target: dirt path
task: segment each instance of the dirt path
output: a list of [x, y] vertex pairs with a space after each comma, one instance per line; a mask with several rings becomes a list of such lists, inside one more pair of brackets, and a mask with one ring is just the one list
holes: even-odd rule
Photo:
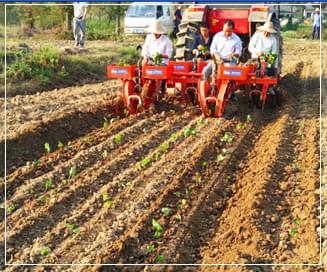
[[[117, 120], [105, 128], [100, 128], [103, 120], [103, 114], [98, 120], [98, 129], [84, 130], [85, 135], [70, 136], [71, 141], [63, 148], [44, 155], [43, 145], [47, 138], [41, 133], [38, 141], [42, 150], [29, 149], [32, 155], [39, 159], [36, 163], [19, 167], [24, 160], [14, 163], [19, 157], [13, 156], [11, 173], [7, 175], [8, 205], [13, 210], [7, 217], [8, 263], [196, 263], [319, 263], [319, 106], [319, 67], [311, 58], [319, 53], [318, 44], [285, 42], [283, 76], [281, 87], [287, 94], [284, 104], [279, 108], [261, 112], [248, 106], [243, 98], [238, 104], [229, 106], [224, 119], [203, 119], [197, 106], [185, 108], [174, 104], [165, 104], [154, 114], [149, 112]], [[113, 82], [104, 84], [84, 86], [84, 91], [73, 88], [61, 106], [58, 93], [67, 93], [63, 90], [52, 91], [50, 107], [53, 112], [42, 114], [42, 100], [35, 96], [10, 102], [18, 113], [24, 106], [24, 99], [34, 100], [36, 114], [24, 116], [30, 121], [17, 125], [13, 116], [9, 125], [21, 133], [12, 134], [12, 138], [24, 145], [23, 135], [33, 134], [30, 123], [36, 120], [35, 131], [41, 131], [41, 126], [50, 125], [59, 115], [58, 105], [75, 116], [91, 108], [96, 112], [108, 101], [112, 101], [113, 97], [102, 92], [107, 87], [114, 89]], [[245, 271], [292, 271], [282, 267], [249, 266], [241, 268]], [[160, 267], [113, 267], [112, 271], [162, 271]], [[106, 266], [93, 267], [67, 267], [67, 271], [108, 271]], [[191, 271], [184, 267], [165, 267], [166, 271]], [[207, 267], [194, 267], [195, 271], [218, 271]], [[316, 271], [314, 267], [301, 267], [299, 271]], [[71, 120], [63, 117], [60, 122], [72, 126]], [[220, 271], [233, 271], [230, 267], [219, 266]], [[4, 229], [4, 216], [2, 212], [0, 228]], [[73, 100], [80, 101], [70, 109]], [[35, 271], [42, 271], [43, 267], [35, 267]], [[310, 52], [310, 56], [303, 54], [303, 50]], [[56, 140], [62, 138], [59, 130]], [[12, 267], [8, 270], [21, 271]]]

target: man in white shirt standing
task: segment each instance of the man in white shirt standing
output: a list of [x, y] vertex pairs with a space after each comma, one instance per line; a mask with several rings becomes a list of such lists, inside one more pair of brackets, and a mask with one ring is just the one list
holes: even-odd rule
[[74, 29], [75, 47], [79, 46], [82, 48], [84, 47], [85, 35], [86, 26], [86, 22], [87, 6], [88, 6], [87, 2], [75, 2], [73, 3], [74, 9]]
[[320, 39], [320, 31], [321, 21], [321, 17], [319, 8], [316, 8], [315, 12], [313, 16], [313, 26], [312, 35], [312, 39], [316, 39], [315, 38], [316, 35], [317, 39]]
[[[273, 26], [273, 22], [267, 22], [262, 26], [258, 27], [258, 31], [253, 35], [249, 43], [249, 50], [251, 54], [251, 59], [256, 59], [265, 54], [269, 54], [270, 52], [277, 55], [278, 54], [277, 41], [274, 35], [271, 34], [276, 33], [276, 31]], [[276, 60], [273, 68], [277, 68], [277, 66], [278, 60]]]
[[[165, 35], [166, 31], [159, 20], [156, 20], [153, 25], [149, 27], [148, 32], [149, 33], [146, 38], [143, 46], [141, 55], [143, 59], [142, 60], [142, 65], [152, 64], [156, 54], [162, 54], [162, 64], [168, 65], [170, 57], [172, 57], [173, 49], [172, 43], [169, 38]], [[164, 95], [166, 80], [162, 80], [162, 83], [160, 89], [160, 94], [161, 98]]]
[[[242, 44], [240, 38], [233, 32], [235, 27], [233, 20], [226, 20], [223, 27], [223, 31], [217, 33], [214, 37], [210, 48], [210, 52], [214, 60], [219, 63], [226, 62], [232, 63], [234, 58], [240, 58], [242, 51]], [[213, 62], [210, 62], [203, 70], [202, 74], [204, 80], [208, 80], [212, 73], [213, 69]]]

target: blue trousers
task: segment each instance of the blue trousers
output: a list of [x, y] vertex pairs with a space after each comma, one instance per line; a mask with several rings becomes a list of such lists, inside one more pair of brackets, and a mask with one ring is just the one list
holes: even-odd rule
[[84, 46], [85, 34], [86, 27], [86, 23], [85, 20], [81, 20], [77, 18], [74, 18], [74, 35], [75, 41], [77, 45]]
[[316, 35], [317, 39], [320, 39], [320, 27], [318, 26], [313, 26], [312, 36], [312, 40], [313, 38], [314, 40]]

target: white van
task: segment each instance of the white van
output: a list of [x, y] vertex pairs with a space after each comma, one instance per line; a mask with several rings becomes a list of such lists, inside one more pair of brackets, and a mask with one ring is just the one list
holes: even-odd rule
[[174, 7], [169, 5], [169, 3], [160, 3], [158, 4], [154, 3], [150, 4], [140, 3], [134, 3], [128, 7], [125, 17], [124, 26], [124, 30], [125, 34], [147, 34], [147, 28], [157, 19], [161, 20], [164, 27], [166, 28], [167, 32], [173, 31], [174, 27]]

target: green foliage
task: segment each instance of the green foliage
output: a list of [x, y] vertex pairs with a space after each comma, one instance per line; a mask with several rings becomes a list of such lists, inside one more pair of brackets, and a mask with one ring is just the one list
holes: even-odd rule
[[109, 124], [109, 122], [108, 118], [104, 116], [103, 127], [103, 128], [107, 128]]
[[120, 144], [122, 140], [122, 135], [120, 134], [118, 134], [114, 136], [114, 141], [116, 144]]
[[57, 147], [59, 148], [57, 149], [61, 149], [65, 146], [64, 145], [61, 141], [58, 141]]
[[40, 251], [40, 255], [44, 256], [48, 255], [51, 251], [51, 249], [49, 247], [45, 246], [41, 248]]
[[26, 55], [23, 51], [17, 53], [15, 57], [16, 58], [14, 62], [8, 66], [7, 71], [7, 78], [9, 81], [28, 80], [33, 78], [37, 78], [41, 84], [45, 85], [49, 84], [51, 80], [53, 80], [57, 77], [64, 79], [69, 75], [62, 64], [62, 57], [57, 50], [49, 46], [42, 46], [39, 51], [34, 52]]
[[51, 152], [51, 148], [49, 143], [47, 141], [44, 145], [44, 146], [46, 153], [50, 153]]
[[47, 179], [44, 184], [45, 189], [47, 192], [50, 188], [51, 190], [51, 188], [53, 185], [52, 180], [51, 179]]
[[69, 179], [71, 179], [75, 178], [75, 177], [77, 173], [77, 168], [75, 165], [71, 167], [69, 171]]
[[289, 231], [289, 233], [291, 237], [295, 237], [297, 234], [298, 233], [296, 228], [291, 228]]
[[10, 205], [7, 209], [8, 214], [9, 213], [13, 213], [17, 208], [15, 204]]
[[109, 208], [111, 208], [114, 204], [114, 202], [109, 200], [109, 197], [107, 192], [104, 192], [102, 195], [103, 202], [103, 206]]
[[185, 138], [186, 138], [192, 135], [193, 136], [197, 135], [196, 134], [196, 130], [192, 128], [185, 128], [183, 132]]
[[165, 152], [169, 149], [169, 143], [163, 143], [159, 145], [158, 150], [159, 151], [164, 153]]
[[154, 235], [155, 238], [160, 238], [163, 231], [163, 228], [162, 227], [157, 220], [153, 218], [152, 221], [152, 227], [155, 232]]
[[66, 224], [66, 227], [72, 231], [76, 234], [80, 233], [80, 227], [74, 224]]
[[147, 252], [147, 254], [154, 252], [155, 248], [155, 245], [151, 244], [149, 245], [148, 245], [146, 250]]
[[164, 263], [165, 260], [163, 255], [158, 255], [156, 258], [156, 262], [161, 264]]
[[176, 133], [173, 133], [170, 137], [170, 141], [176, 142], [174, 141], [176, 141], [178, 137]]
[[122, 66], [125, 65], [127, 65], [136, 64], [139, 58], [138, 54], [135, 47], [120, 47], [118, 51], [120, 58], [119, 57], [119, 62], [118, 64]]
[[142, 161], [141, 161], [137, 163], [136, 167], [139, 171], [140, 170], [144, 168], [151, 163], [151, 158], [149, 157], [144, 158]]
[[162, 212], [164, 216], [168, 216], [170, 214], [171, 210], [170, 208], [166, 207], [165, 207], [161, 209], [161, 213]]
[[233, 141], [233, 137], [234, 138], [232, 133], [230, 132], [226, 132], [222, 138], [220, 140], [223, 142], [231, 143]]

